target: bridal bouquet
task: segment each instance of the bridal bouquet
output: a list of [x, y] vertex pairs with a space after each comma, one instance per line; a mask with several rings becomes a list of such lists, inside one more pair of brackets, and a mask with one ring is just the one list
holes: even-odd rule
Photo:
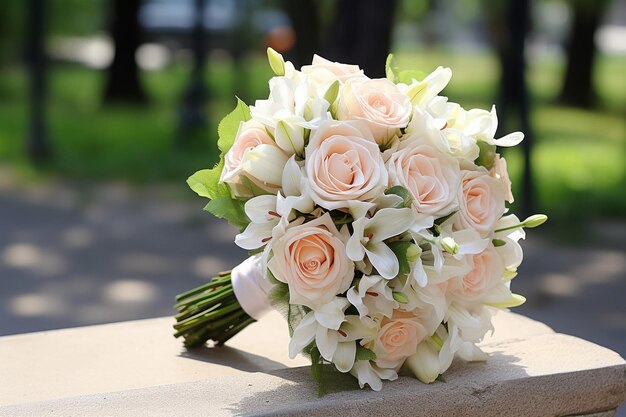
[[519, 144], [524, 135], [518, 131], [496, 140], [497, 112], [478, 109], [466, 110], [440, 94], [451, 78], [451, 69], [440, 67], [430, 74], [398, 69], [390, 55], [385, 79], [369, 79], [358, 66], [331, 62], [318, 56], [299, 70], [270, 48], [267, 57], [276, 76], [269, 81], [270, 95], [249, 107], [242, 101], [218, 126], [221, 160], [213, 169], [199, 171], [188, 179], [189, 186], [201, 196], [211, 199], [205, 209], [241, 229], [234, 242], [251, 253], [249, 259], [205, 285], [177, 297], [176, 336], [183, 336], [187, 347], [199, 346], [210, 340], [220, 345], [273, 307], [285, 313], [291, 336], [289, 357], [302, 353], [311, 356], [314, 376], [321, 377], [320, 367], [331, 365], [343, 373], [352, 373], [359, 383], [380, 391], [383, 380], [394, 380], [403, 366], [425, 383], [432, 382], [449, 367], [455, 356], [472, 361], [486, 357], [476, 345], [490, 329], [494, 309], [518, 306], [526, 300], [510, 291], [510, 284], [523, 257], [518, 241], [525, 236], [524, 227], [534, 227], [546, 221], [543, 215], [534, 215], [523, 221], [508, 213], [504, 203], [513, 201], [506, 162], [495, 150]]

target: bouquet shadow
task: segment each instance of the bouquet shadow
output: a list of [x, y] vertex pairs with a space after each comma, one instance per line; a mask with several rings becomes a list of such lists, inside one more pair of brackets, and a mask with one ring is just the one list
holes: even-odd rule
[[324, 389], [324, 395], [320, 395], [319, 387], [311, 376], [310, 367], [302, 367], [260, 371], [272, 378], [265, 378], [264, 389], [258, 390], [250, 389], [251, 393], [238, 401], [227, 406], [227, 410], [236, 415], [246, 415], [250, 413], [267, 413], [276, 414], [298, 412], [306, 413], [314, 407], [320, 412], [327, 409], [328, 415], [337, 414], [375, 402], [379, 405], [378, 412], [382, 412], [385, 407], [413, 407], [417, 404], [427, 405], [431, 404], [445, 416], [447, 412], [454, 413], [455, 404], [463, 404], [467, 398], [472, 398], [480, 402], [489, 401], [491, 396], [497, 396], [502, 387], [513, 386], [509, 381], [520, 380], [529, 380], [529, 375], [519, 357], [508, 354], [501, 350], [491, 352], [486, 362], [467, 362], [460, 360], [455, 360], [447, 373], [431, 384], [423, 384], [408, 372], [401, 371], [399, 379], [385, 385], [381, 391], [366, 389], [361, 390], [353, 377], [348, 374], [342, 374], [334, 370]]

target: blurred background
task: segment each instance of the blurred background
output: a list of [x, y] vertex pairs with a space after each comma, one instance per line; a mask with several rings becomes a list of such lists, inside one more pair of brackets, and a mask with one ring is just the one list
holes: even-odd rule
[[466, 108], [499, 106], [500, 135], [519, 129], [528, 134], [523, 146], [506, 151], [517, 200], [512, 210], [521, 215], [533, 212], [548, 213], [550, 223], [531, 231], [524, 245], [526, 256], [513, 287], [529, 301], [515, 311], [546, 322], [556, 330], [592, 340], [626, 355], [626, 77], [626, 0], [129, 0], [1, 0], [0, 5], [0, 335], [134, 319], [172, 315], [174, 295], [201, 284], [218, 271], [231, 268], [247, 255], [233, 244], [235, 230], [201, 210], [204, 202], [188, 189], [184, 180], [196, 170], [212, 166], [217, 159], [216, 124], [235, 105], [235, 94], [249, 103], [268, 95], [267, 79], [272, 75], [264, 53], [269, 45], [299, 66], [310, 61], [313, 53], [362, 66], [370, 77], [383, 77], [386, 54], [394, 51], [401, 66], [432, 72], [439, 65], [452, 67], [453, 80], [443, 93]]

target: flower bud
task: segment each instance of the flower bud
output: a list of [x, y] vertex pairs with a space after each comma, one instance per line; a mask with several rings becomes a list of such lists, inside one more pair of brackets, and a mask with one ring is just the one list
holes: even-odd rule
[[261, 144], [246, 153], [243, 159], [242, 164], [243, 170], [250, 175], [266, 184], [280, 186], [282, 181], [282, 171], [288, 159], [287, 155], [278, 148], [274, 146], [265, 144]]
[[339, 82], [338, 80], [334, 80], [327, 90], [324, 95], [324, 100], [325, 100], [331, 105], [334, 103], [337, 98], [339, 91]]
[[275, 131], [275, 139], [276, 143], [281, 149], [289, 154], [296, 154], [301, 155], [304, 149], [304, 128], [300, 126], [290, 123], [284, 120], [278, 120]]
[[285, 73], [285, 63], [282, 55], [277, 52], [272, 48], [268, 48], [267, 51], [268, 59], [270, 66], [274, 73], [278, 76], [283, 76]]
[[403, 293], [401, 292], [393, 291], [392, 294], [394, 300], [400, 303], [406, 304], [409, 301], [407, 296]]
[[417, 245], [413, 243], [411, 243], [408, 247], [406, 253], [407, 260], [409, 263], [413, 263], [417, 261], [420, 257], [422, 252], [421, 248]]
[[419, 380], [425, 383], [431, 383], [435, 381], [439, 375], [441, 370], [438, 352], [434, 348], [427, 340], [418, 345], [416, 353], [407, 358], [405, 362]]
[[448, 236], [441, 238], [441, 245], [444, 250], [448, 253], [454, 255], [458, 253], [459, 251], [459, 246], [452, 237]]
[[538, 214], [528, 217], [523, 223], [524, 227], [531, 228], [537, 227], [538, 226], [546, 222], [548, 218], [546, 215], [542, 214]]

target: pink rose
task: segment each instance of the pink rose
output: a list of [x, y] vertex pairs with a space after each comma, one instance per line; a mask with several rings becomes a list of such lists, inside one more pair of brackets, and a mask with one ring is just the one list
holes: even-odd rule
[[381, 196], [389, 180], [379, 148], [363, 122], [354, 121], [350, 122], [327, 121], [321, 124], [319, 128], [314, 131], [306, 148], [305, 169], [313, 200], [319, 205], [329, 210], [348, 207], [355, 202], [367, 202]]
[[435, 217], [442, 217], [450, 213], [456, 206], [457, 193], [460, 185], [460, 172], [457, 160], [429, 145], [423, 144], [418, 146], [410, 145], [392, 155], [388, 163], [389, 176], [391, 185], [400, 185], [408, 190], [412, 198], [414, 210], [419, 214], [431, 215]]
[[385, 146], [397, 134], [399, 129], [407, 126], [413, 110], [409, 97], [401, 92], [395, 84], [387, 79], [376, 79], [359, 78], [348, 80], [341, 90], [338, 109], [338, 119], [343, 120], [357, 119], [366, 121], [377, 143]]
[[347, 258], [344, 241], [328, 213], [319, 218], [301, 225], [289, 227], [283, 236], [272, 240], [271, 248], [274, 255], [268, 263], [268, 267], [276, 279], [289, 285], [290, 303], [302, 305], [315, 309], [326, 303], [330, 302], [335, 296], [348, 290], [354, 275], [354, 263]]
[[413, 312], [406, 312], [395, 309], [391, 318], [383, 317], [377, 334], [374, 340], [370, 342], [369, 347], [376, 355], [376, 364], [382, 368], [396, 368], [400, 366], [406, 358], [412, 355], [416, 352], [418, 344], [428, 336], [425, 328], [417, 315]]
[[489, 175], [486, 171], [481, 169], [474, 171], [462, 171], [462, 185], [458, 192], [459, 204], [459, 213], [456, 215], [455, 226], [458, 230], [470, 228], [475, 229], [482, 237], [486, 237], [493, 232], [494, 226], [504, 212], [504, 192], [499, 181]]
[[503, 188], [504, 192], [505, 200], [510, 203], [514, 203], [514, 198], [511, 190], [512, 185], [509, 177], [506, 160], [497, 153], [492, 170], [490, 172], [491, 176], [499, 180]]
[[246, 197], [256, 195], [242, 177], [246, 178], [254, 185], [267, 192], [276, 193], [281, 187], [283, 168], [288, 159], [288, 155], [279, 148], [267, 132], [265, 126], [253, 120], [241, 123], [233, 145], [226, 154], [224, 160], [224, 167], [221, 175], [220, 182], [228, 183], [235, 196]]
[[479, 300], [484, 296], [501, 281], [505, 271], [505, 267], [502, 259], [491, 242], [484, 251], [478, 254], [472, 256], [473, 268], [469, 273], [462, 277], [452, 279], [447, 289], [454, 299], [461, 301], [474, 302]]

